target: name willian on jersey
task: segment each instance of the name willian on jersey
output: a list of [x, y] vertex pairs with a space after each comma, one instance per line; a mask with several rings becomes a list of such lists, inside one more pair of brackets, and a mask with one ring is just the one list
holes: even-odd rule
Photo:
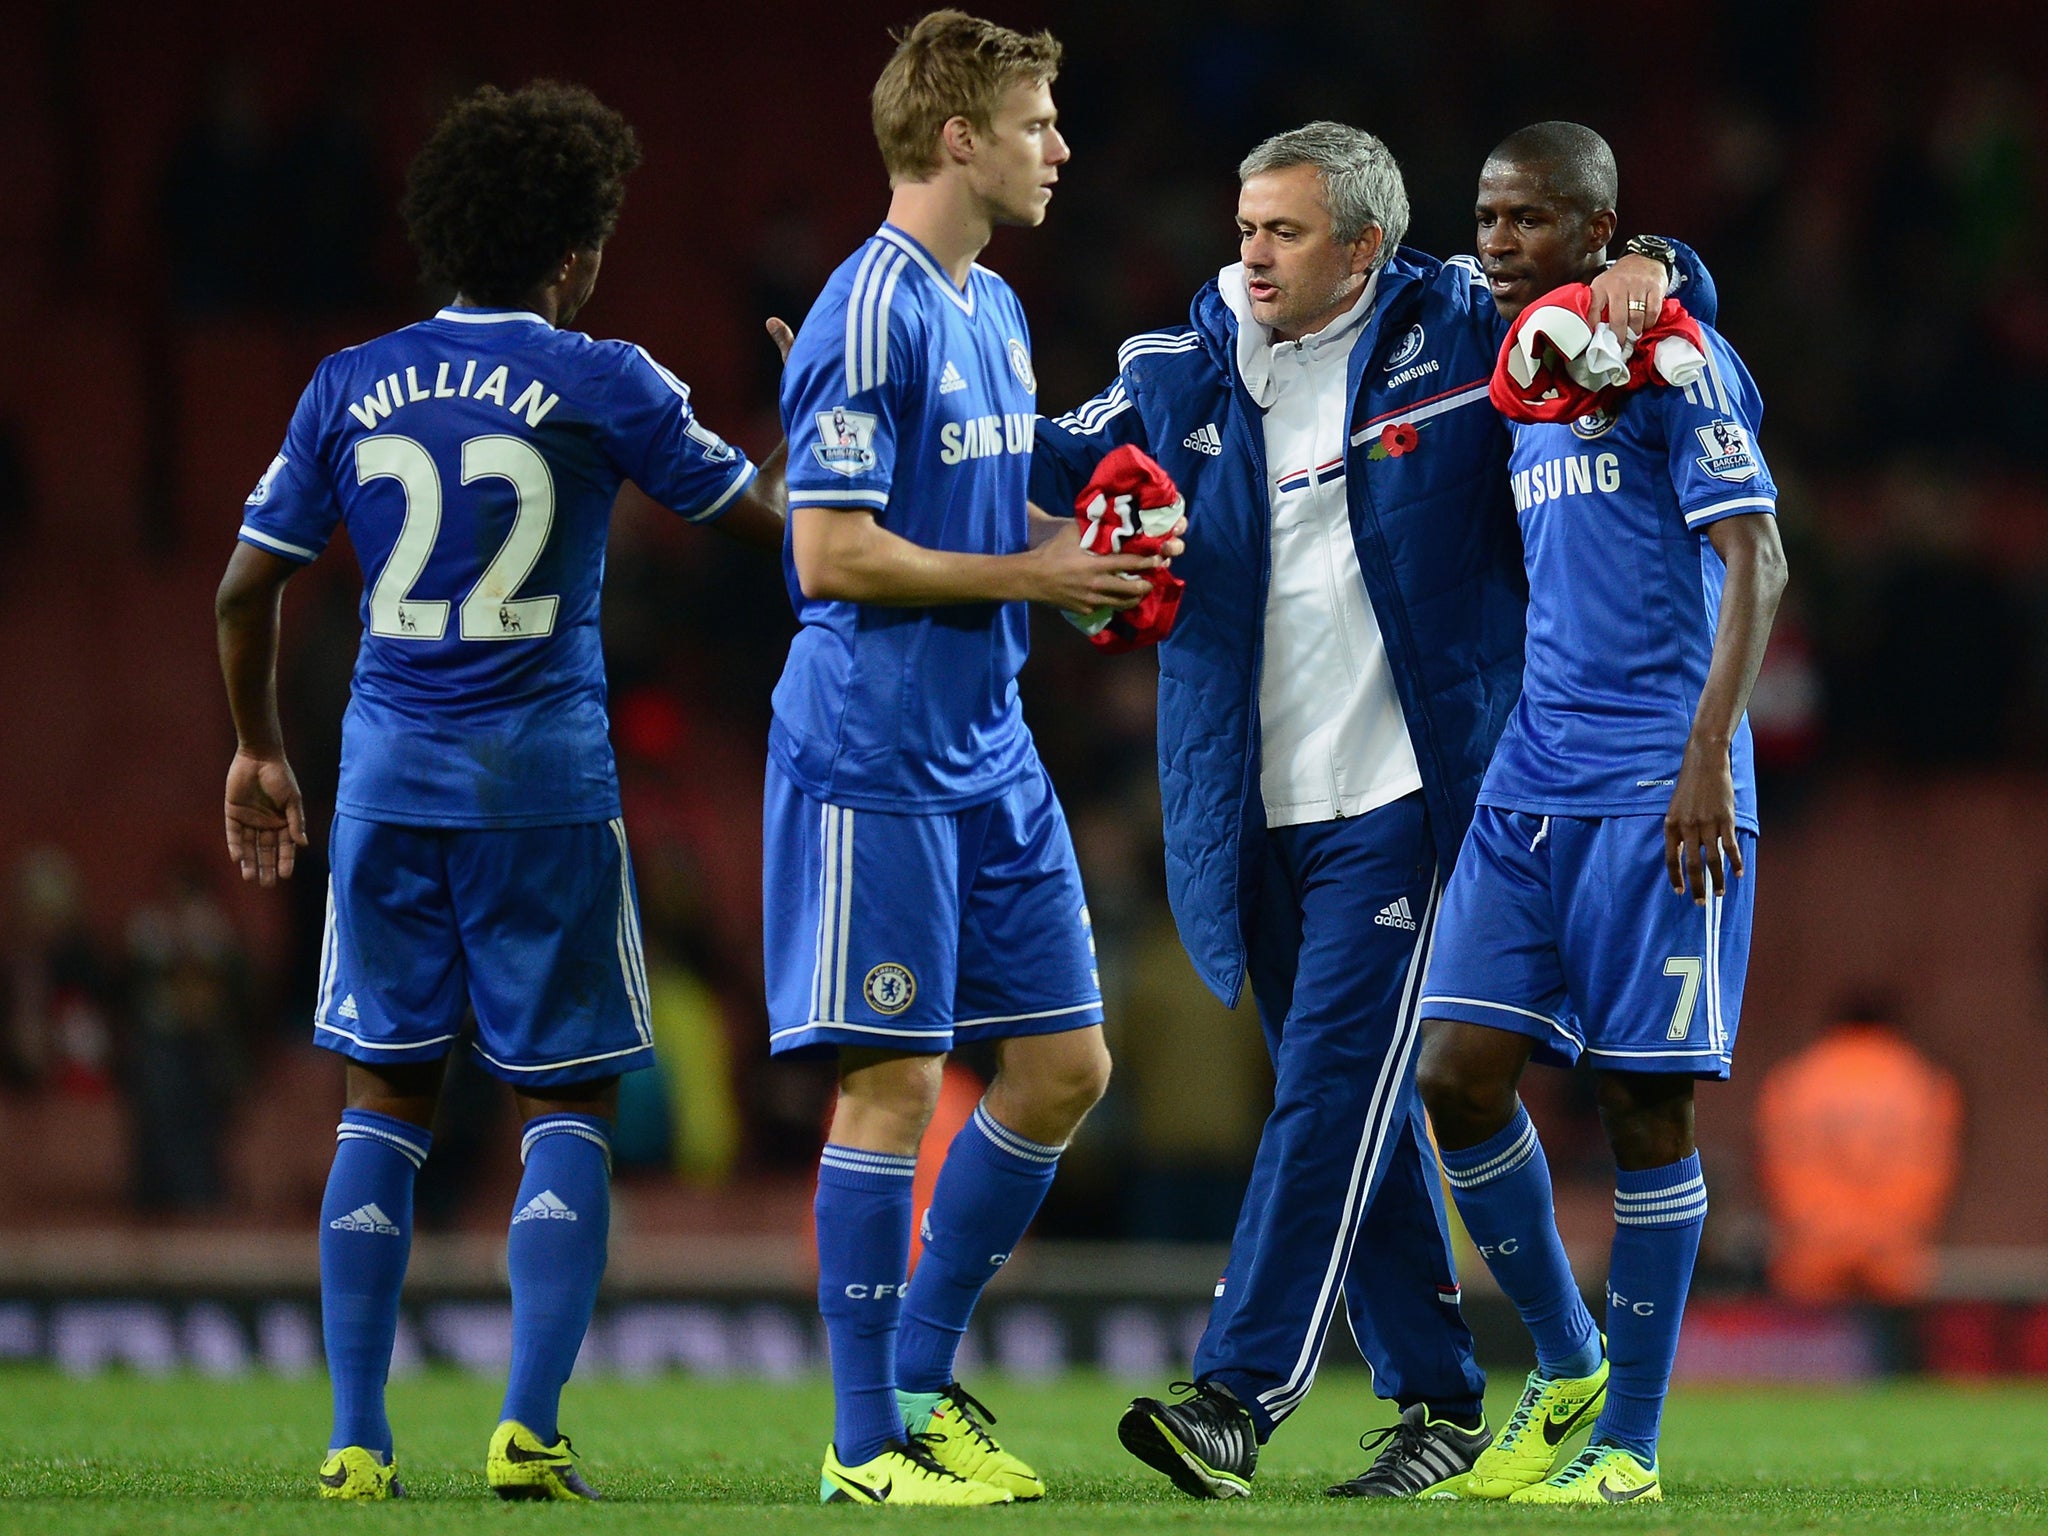
[[459, 378], [455, 373], [455, 363], [440, 361], [431, 384], [422, 382], [417, 364], [394, 371], [377, 380], [375, 389], [348, 403], [347, 410], [363, 428], [372, 430], [410, 404], [428, 400], [458, 398], [493, 402], [513, 414], [523, 417], [528, 427], [538, 427], [559, 402], [560, 394], [550, 391], [539, 378], [532, 379], [515, 395], [510, 394], [513, 385], [508, 365], [498, 364], [478, 379], [479, 359], [471, 358], [462, 363]]

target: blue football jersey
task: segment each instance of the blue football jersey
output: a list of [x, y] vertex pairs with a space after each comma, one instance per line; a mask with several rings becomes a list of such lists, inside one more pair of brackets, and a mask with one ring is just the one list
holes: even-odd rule
[[[1750, 375], [1722, 338], [1703, 327], [1709, 369], [1685, 388], [1645, 386], [1623, 397], [1618, 407], [1570, 423], [1514, 424], [1510, 467], [1530, 586], [1524, 691], [1487, 771], [1478, 802], [1506, 809], [1577, 816], [1661, 813], [1668, 807], [1711, 658], [1725, 571], [1704, 530], [1723, 517], [1775, 512], [1776, 488], [1756, 444], [1762, 406]], [[1757, 814], [1751, 733], [1745, 716], [1731, 747], [1738, 823], [1755, 832]]]
[[298, 404], [281, 450], [247, 501], [240, 538], [293, 561], [313, 561], [343, 520], [364, 573], [363, 634], [344, 725], [337, 809], [364, 820], [455, 827], [559, 825], [618, 816], [617, 775], [609, 743], [599, 613], [610, 508], [624, 478], [694, 522], [715, 519], [755, 476], [749, 460], [695, 420], [687, 387], [638, 347], [561, 330], [525, 311], [444, 309], [433, 318], [324, 359]]
[[[834, 273], [806, 319], [784, 373], [782, 393], [790, 505], [869, 511], [885, 529], [927, 548], [996, 555], [1028, 548], [1027, 485], [1033, 441], [1036, 389], [1022, 307], [1003, 279], [976, 265], [963, 293], [915, 240], [886, 224]], [[853, 808], [910, 813], [962, 809], [1000, 796], [1036, 759], [1019, 707], [1016, 679], [1029, 651], [1026, 603], [907, 608], [807, 599], [785, 542], [785, 575], [801, 626], [774, 694], [770, 749], [791, 778], [814, 798]]]

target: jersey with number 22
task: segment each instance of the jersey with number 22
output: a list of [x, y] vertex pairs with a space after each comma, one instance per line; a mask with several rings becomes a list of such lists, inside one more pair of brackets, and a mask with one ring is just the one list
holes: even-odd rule
[[297, 406], [282, 449], [247, 502], [240, 538], [291, 561], [311, 562], [344, 521], [364, 574], [363, 634], [346, 715], [337, 810], [360, 819], [412, 825], [462, 827], [565, 825], [619, 815], [617, 777], [608, 738], [599, 610], [610, 509], [623, 479], [695, 522], [723, 513], [755, 474], [747, 458], [695, 421], [687, 388], [639, 347], [560, 330], [527, 311], [450, 308], [425, 321], [324, 359]]

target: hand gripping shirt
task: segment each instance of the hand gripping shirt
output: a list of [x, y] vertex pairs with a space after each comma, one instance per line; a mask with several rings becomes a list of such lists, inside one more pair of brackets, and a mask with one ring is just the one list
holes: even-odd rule
[[[1756, 444], [1762, 404], [1747, 370], [1719, 334], [1702, 326], [1708, 367], [1691, 386], [1636, 388], [1600, 411], [1568, 423], [1512, 424], [1509, 468], [1530, 585], [1523, 691], [1485, 776], [1478, 803], [1513, 810], [1584, 817], [1663, 813], [1669, 805], [1712, 654], [1725, 571], [1704, 530], [1720, 518], [1775, 512], [1776, 488]], [[1731, 745], [1738, 825], [1758, 828], [1751, 732], [1745, 716]]]
[[687, 387], [638, 347], [558, 329], [527, 311], [446, 308], [430, 319], [324, 359], [298, 404], [282, 448], [246, 503], [240, 538], [285, 559], [310, 563], [344, 521], [365, 576], [362, 640], [345, 718], [337, 810], [361, 819], [418, 826], [499, 827], [575, 824], [619, 815], [618, 785], [608, 734], [599, 611], [610, 509], [623, 479], [695, 522], [716, 519], [755, 476], [749, 460], [695, 420]]
[[[805, 506], [872, 514], [883, 528], [926, 548], [991, 555], [1018, 553], [1028, 548], [1027, 483], [1034, 437], [1036, 387], [1022, 307], [1004, 280], [977, 264], [963, 292], [916, 240], [886, 224], [834, 273], [804, 322], [784, 374], [782, 394], [791, 512]], [[800, 626], [774, 694], [770, 749], [785, 772], [815, 799], [858, 809], [933, 814], [996, 799], [1037, 760], [1019, 705], [1016, 679], [1028, 652], [1028, 611], [1025, 602], [911, 608], [806, 598], [786, 539], [784, 572]]]

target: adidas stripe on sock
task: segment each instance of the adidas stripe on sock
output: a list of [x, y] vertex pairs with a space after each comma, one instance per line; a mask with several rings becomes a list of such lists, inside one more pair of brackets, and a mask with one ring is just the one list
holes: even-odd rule
[[1062, 1148], [1034, 1142], [1005, 1127], [990, 1114], [984, 1100], [950, 1145], [922, 1228], [923, 1254], [909, 1287], [897, 1350], [897, 1385], [906, 1392], [940, 1392], [952, 1381], [956, 1352], [982, 1290], [1005, 1263], [1038, 1210], [1055, 1175]]
[[330, 1373], [334, 1415], [329, 1449], [362, 1446], [389, 1460], [394, 1446], [385, 1404], [385, 1389], [398, 1320], [400, 1292], [409, 1259], [415, 1175], [430, 1151], [432, 1136], [426, 1129], [373, 1111], [348, 1109], [337, 1128], [337, 1146], [323, 1198], [319, 1239], [323, 1339]]
[[530, 1120], [522, 1138], [523, 1177], [509, 1228], [507, 1256], [513, 1299], [512, 1361], [502, 1416], [523, 1423], [546, 1445], [558, 1438], [559, 1400], [588, 1328], [605, 1265], [609, 1222], [609, 1124], [599, 1117], [555, 1113]]
[[908, 1266], [915, 1158], [827, 1143], [821, 1155], [814, 1210], [819, 1261], [819, 1304], [829, 1343], [834, 1401], [834, 1446], [841, 1463], [851, 1467], [874, 1457], [890, 1442], [903, 1439], [905, 1428], [896, 1397], [897, 1342]]
[[1505, 1129], [1473, 1148], [1439, 1153], [1458, 1210], [1483, 1259], [1533, 1335], [1540, 1370], [1549, 1377], [1581, 1377], [1598, 1368], [1600, 1349], [1597, 1329], [1580, 1293], [1556, 1228], [1551, 1178], [1538, 1134], [1525, 1108], [1518, 1104], [1515, 1117]]
[[1697, 1152], [1682, 1161], [1651, 1170], [1618, 1172], [1615, 1202], [1615, 1230], [1608, 1284], [1608, 1351], [1611, 1367], [1607, 1401], [1593, 1431], [1595, 1441], [1622, 1445], [1651, 1467], [1656, 1464], [1657, 1443], [1685, 1305], [1709, 1203]]

